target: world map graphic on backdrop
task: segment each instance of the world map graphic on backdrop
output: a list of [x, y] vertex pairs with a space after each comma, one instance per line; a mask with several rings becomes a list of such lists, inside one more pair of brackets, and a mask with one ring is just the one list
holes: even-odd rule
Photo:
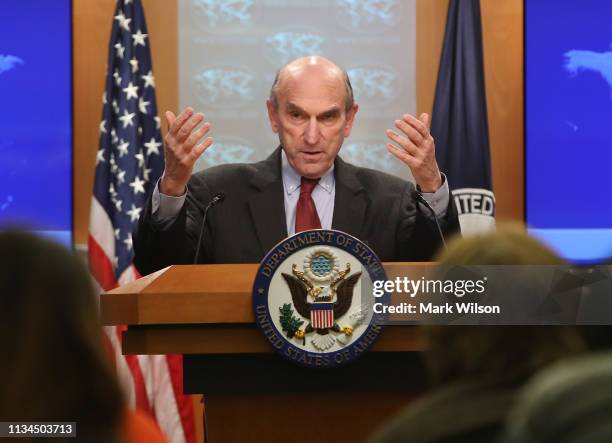
[[194, 87], [198, 97], [201, 101], [209, 104], [211, 108], [233, 108], [245, 105], [252, 101], [254, 96], [255, 80], [255, 74], [247, 68], [235, 65], [226, 64], [209, 67], [202, 70], [193, 77]]
[[395, 159], [392, 155], [387, 152], [385, 143], [372, 137], [371, 139], [347, 140], [343, 146], [340, 154], [343, 160], [370, 168], [384, 171], [390, 173], [400, 174], [402, 166]]
[[292, 27], [289, 29], [273, 33], [265, 38], [266, 48], [265, 52], [272, 65], [277, 66], [281, 66], [296, 58], [312, 54], [325, 54], [325, 50], [324, 45], [326, 41], [321, 32], [311, 28], [303, 27]]
[[400, 20], [401, 14], [401, 1], [395, 0], [335, 0], [335, 13], [339, 23], [349, 29], [362, 33], [376, 33], [383, 32], [392, 27]]
[[254, 0], [194, 0], [193, 4], [197, 15], [206, 19], [205, 22], [210, 28], [221, 28], [230, 25], [247, 25], [251, 24], [253, 14], [254, 4]]
[[25, 62], [19, 57], [12, 55], [0, 55], [0, 74], [5, 73], [3, 72], [9, 71], [15, 68], [19, 65]]
[[199, 158], [194, 166], [194, 173], [206, 168], [228, 163], [251, 163], [254, 159], [255, 149], [245, 140], [238, 137], [227, 136], [217, 139], [213, 145], [207, 149], [206, 154]]
[[612, 101], [612, 51], [603, 52], [599, 52], [587, 50], [580, 50], [574, 49], [565, 53], [565, 69], [572, 74], [576, 75], [582, 71], [594, 71], [600, 74], [602, 78], [606, 81], [610, 89], [610, 98]]
[[360, 66], [348, 68], [347, 72], [351, 81], [355, 96], [373, 106], [380, 106], [385, 105], [391, 102], [401, 93], [400, 83], [400, 77], [391, 66], [375, 65], [364, 65]]

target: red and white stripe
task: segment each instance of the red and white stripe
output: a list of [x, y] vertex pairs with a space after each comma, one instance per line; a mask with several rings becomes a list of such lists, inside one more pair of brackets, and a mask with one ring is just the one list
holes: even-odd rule
[[[183, 394], [182, 370], [182, 359], [180, 355], [122, 355], [121, 346], [121, 334], [125, 326], [104, 327], [107, 347], [112, 350], [116, 369], [129, 406], [138, 408], [148, 413], [158, 424], [161, 430], [172, 443], [195, 443], [195, 428], [193, 406], [191, 398]], [[114, 276], [112, 260], [115, 256], [115, 246], [114, 229], [110, 219], [94, 196], [91, 204], [88, 252], [90, 271], [101, 291], [107, 291], [140, 277], [133, 266], [128, 267], [117, 281]]]
[[331, 328], [333, 325], [333, 310], [329, 309], [323, 309], [319, 310], [313, 309], [311, 312], [311, 322], [312, 326], [316, 329]]

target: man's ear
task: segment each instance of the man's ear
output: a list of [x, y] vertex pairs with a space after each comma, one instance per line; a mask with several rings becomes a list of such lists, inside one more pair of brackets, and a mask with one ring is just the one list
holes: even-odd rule
[[266, 103], [269, 121], [270, 121], [270, 126], [274, 133], [278, 133], [278, 113], [270, 99], [267, 99]]
[[353, 103], [353, 105], [346, 115], [346, 123], [344, 129], [344, 137], [349, 137], [350, 134], [352, 129], [355, 117], [356, 114], [359, 108], [358, 104], [357, 103]]

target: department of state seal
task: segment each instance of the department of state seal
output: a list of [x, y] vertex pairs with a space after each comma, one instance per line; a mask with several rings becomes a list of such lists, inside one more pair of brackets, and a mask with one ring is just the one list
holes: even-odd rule
[[253, 304], [256, 322], [273, 347], [284, 357], [304, 366], [329, 367], [343, 365], [362, 355], [373, 343], [380, 333], [383, 317], [373, 312], [374, 298], [372, 294], [373, 281], [386, 279], [382, 265], [373, 252], [361, 241], [342, 232], [329, 230], [314, 230], [299, 233], [281, 242], [270, 251], [261, 263], [255, 280], [253, 292]]

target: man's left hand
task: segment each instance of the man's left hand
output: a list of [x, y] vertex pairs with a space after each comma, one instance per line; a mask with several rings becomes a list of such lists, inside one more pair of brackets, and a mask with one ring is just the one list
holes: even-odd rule
[[386, 146], [388, 151], [399, 159], [409, 167], [417, 183], [423, 192], [434, 192], [438, 190], [442, 184], [442, 177], [436, 161], [434, 140], [429, 131], [430, 116], [424, 112], [418, 119], [412, 115], [406, 114], [399, 120], [395, 120], [395, 126], [401, 133], [401, 135], [390, 129], [386, 131], [387, 136], [400, 147], [388, 142]]

